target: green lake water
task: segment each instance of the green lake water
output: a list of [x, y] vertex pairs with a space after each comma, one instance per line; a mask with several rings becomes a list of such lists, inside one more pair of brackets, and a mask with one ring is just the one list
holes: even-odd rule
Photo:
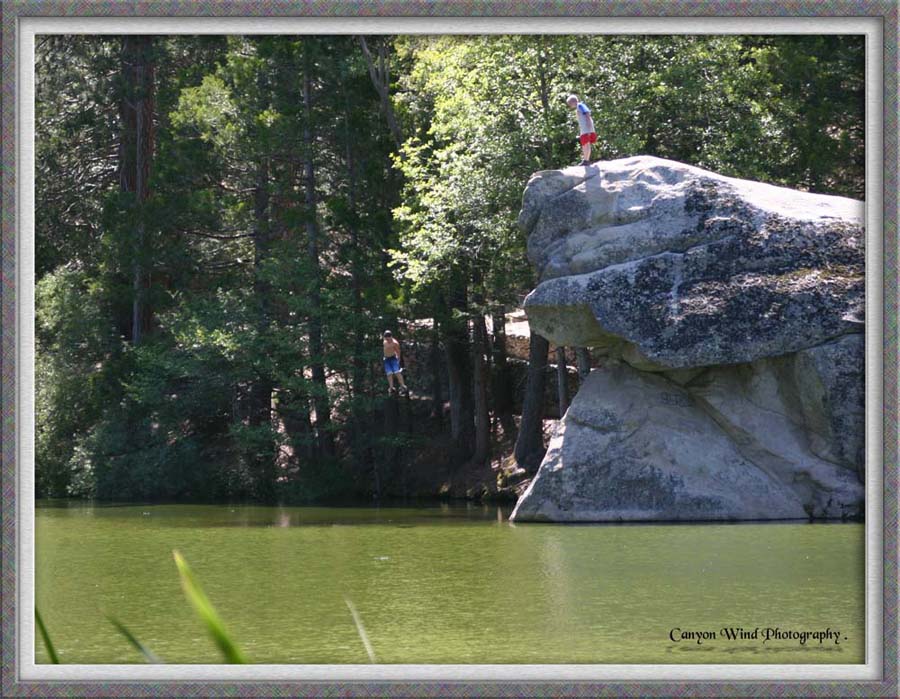
[[[249, 661], [261, 663], [365, 663], [369, 660], [345, 600], [353, 602], [380, 663], [864, 663], [864, 527], [860, 524], [662, 524], [574, 526], [508, 523], [509, 508], [440, 506], [404, 509], [162, 505], [152, 506], [98, 506], [39, 502], [36, 511], [36, 602], [63, 663], [141, 663], [143, 658], [111, 627], [104, 614], [115, 616], [165, 662], [214, 663], [222, 660], [182, 593], [171, 550], [181, 551]], [[840, 644], [761, 639], [766, 627], [800, 631], [840, 630]], [[672, 642], [673, 629], [717, 632], [716, 640]], [[726, 640], [720, 635], [723, 627], [760, 628], [760, 639]], [[35, 641], [37, 663], [49, 660], [40, 638]]]

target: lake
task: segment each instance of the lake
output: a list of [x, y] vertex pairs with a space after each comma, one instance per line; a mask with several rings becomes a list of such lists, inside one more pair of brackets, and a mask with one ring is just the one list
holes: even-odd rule
[[[173, 505], [114, 506], [38, 501], [36, 512], [36, 602], [63, 663], [141, 663], [142, 658], [104, 617], [113, 615], [158, 656], [169, 663], [216, 663], [222, 659], [182, 593], [171, 551], [180, 550], [250, 663], [367, 663], [368, 657], [346, 602], [354, 605], [380, 663], [864, 663], [864, 525], [785, 523], [586, 525], [509, 524], [509, 507], [466, 505], [395, 508], [343, 508]], [[764, 639], [766, 627], [780, 631], [840, 631], [839, 640]], [[723, 628], [742, 628], [758, 638], [724, 639]], [[50, 661], [39, 637], [35, 642], [37, 663]], [[715, 635], [699, 642], [682, 634]]]

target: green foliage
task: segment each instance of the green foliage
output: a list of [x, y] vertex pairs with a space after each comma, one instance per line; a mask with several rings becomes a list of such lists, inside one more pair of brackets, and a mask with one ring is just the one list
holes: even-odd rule
[[36, 386], [35, 404], [37, 469], [36, 488], [39, 496], [60, 497], [83, 494], [78, 484], [80, 468], [74, 464], [76, 442], [85, 429], [99, 419], [106, 404], [115, 398], [121, 363], [118, 333], [104, 311], [109, 308], [102, 301], [102, 292], [86, 273], [67, 267], [60, 267], [39, 280], [36, 289], [36, 364], [35, 368]]
[[186, 88], [181, 91], [178, 107], [172, 114], [172, 125], [177, 128], [182, 127], [193, 127], [202, 141], [210, 143], [220, 149], [233, 148], [242, 134], [240, 122], [236, 121], [238, 114], [238, 108], [222, 78], [217, 75], [206, 75], [199, 87]]
[[[402, 205], [393, 212], [401, 227], [401, 247], [393, 252], [394, 262], [415, 293], [434, 285], [445, 285], [454, 274], [474, 272], [485, 279], [493, 294], [504, 301], [530, 281], [523, 241], [515, 223], [523, 183], [533, 170], [550, 166], [557, 143], [563, 141], [560, 108], [542, 114], [542, 100], [556, 87], [551, 43], [541, 40], [536, 45], [524, 37], [442, 37], [405, 40], [399, 47], [411, 57], [413, 68], [404, 78], [399, 102], [405, 105], [405, 111], [423, 122], [410, 124], [411, 135], [397, 161], [406, 181]], [[508, 60], [519, 53], [521, 61]]]
[[[415, 294], [428, 294], [428, 288], [445, 286], [459, 272], [482, 285], [487, 298], [507, 302], [530, 287], [530, 272], [524, 264], [524, 241], [514, 225], [524, 183], [535, 169], [561, 167], [578, 157], [574, 119], [563, 101], [573, 91], [591, 107], [599, 138], [594, 157], [613, 158], [641, 152], [682, 161], [729, 175], [861, 196], [862, 161], [852, 161], [862, 155], [862, 42], [849, 37], [627, 36], [403, 37], [396, 42], [412, 66], [402, 78], [397, 102], [410, 134], [396, 163], [404, 175], [403, 203], [393, 212], [401, 230], [401, 245], [392, 252], [394, 266]], [[846, 179], [827, 179], [822, 172], [846, 174]], [[859, 175], [849, 175], [851, 162]]]
[[[864, 42], [854, 36], [386, 36], [370, 43], [405, 137], [397, 150], [364, 56], [354, 36], [157, 37], [151, 44], [155, 83], [149, 194], [142, 202], [120, 185], [123, 100], [133, 91], [125, 76], [121, 37], [45, 36], [36, 47], [37, 102], [36, 175], [36, 483], [38, 496], [91, 496], [107, 499], [311, 498], [374, 492], [374, 472], [401, 452], [411, 452], [431, 428], [415, 420], [399, 431], [384, 422], [380, 332], [404, 319], [434, 318], [440, 343], [459, 359], [452, 402], [471, 379], [464, 358], [475, 356], [466, 322], [499, 305], [515, 306], [533, 282], [517, 217], [523, 188], [532, 172], [579, 161], [576, 120], [563, 99], [574, 91], [591, 107], [599, 138], [593, 155], [607, 159], [649, 152], [732, 175], [860, 198], [864, 189]], [[420, 393], [445, 380], [441, 366], [411, 377]], [[140, 343], [132, 343], [135, 298], [147, 317]]]
[[767, 160], [769, 167], [779, 181], [791, 186], [864, 199], [865, 72], [864, 42], [860, 36], [816, 35], [789, 37], [778, 36], [759, 38], [752, 42], [748, 51], [763, 73], [763, 80], [772, 84], [771, 120], [783, 126], [779, 153], [757, 156]]
[[113, 100], [117, 42], [112, 37], [43, 35], [38, 42], [35, 53], [36, 98], [35, 103], [35, 187], [40, 196], [35, 211], [35, 270], [38, 278], [60, 265], [70, 264], [80, 268], [90, 268], [102, 232], [98, 225], [102, 203], [99, 194], [115, 186], [117, 115]]
[[259, 438], [241, 422], [246, 413], [247, 387], [269, 359], [263, 354], [258, 361], [250, 361], [252, 349], [258, 344], [239, 295], [221, 293], [216, 304], [203, 298], [182, 303], [178, 311], [162, 314], [159, 319], [164, 335], [127, 352], [131, 370], [121, 378], [122, 398], [117, 405], [111, 406], [80, 446], [85, 469], [94, 473], [94, 494], [100, 498], [151, 499], [214, 499], [252, 494], [253, 479], [240, 455], [259, 451]]

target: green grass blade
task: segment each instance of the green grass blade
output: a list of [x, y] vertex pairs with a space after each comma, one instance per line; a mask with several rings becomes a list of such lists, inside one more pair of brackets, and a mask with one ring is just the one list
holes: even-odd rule
[[127, 627], [113, 617], [107, 615], [107, 618], [110, 622], [129, 642], [133, 647], [137, 649], [148, 663], [159, 664], [164, 662], [134, 636]]
[[375, 653], [367, 634], [361, 618], [352, 602], [349, 598], [345, 597], [345, 602], [351, 614], [359, 636], [363, 644], [369, 659], [370, 663], [377, 663]]
[[221, 619], [195, 578], [189, 566], [177, 550], [172, 553], [180, 575], [182, 587], [187, 598], [202, 621], [228, 663], [234, 663], [241, 664], [247, 662], [227, 632]]
[[59, 664], [59, 659], [48, 633], [36, 606], [35, 609], [35, 616], [37, 624], [45, 646], [47, 650], [52, 664]]

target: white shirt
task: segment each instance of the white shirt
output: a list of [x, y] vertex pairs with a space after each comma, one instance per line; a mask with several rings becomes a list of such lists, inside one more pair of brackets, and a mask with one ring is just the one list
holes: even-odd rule
[[578, 121], [580, 130], [580, 134], [587, 134], [595, 131], [590, 109], [582, 102], [578, 102], [576, 109], [576, 114]]

